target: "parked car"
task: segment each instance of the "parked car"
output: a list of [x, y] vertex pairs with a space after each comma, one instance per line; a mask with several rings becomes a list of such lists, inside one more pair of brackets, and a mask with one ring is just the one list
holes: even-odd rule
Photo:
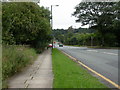
[[49, 44], [48, 47], [52, 47], [52, 44]]

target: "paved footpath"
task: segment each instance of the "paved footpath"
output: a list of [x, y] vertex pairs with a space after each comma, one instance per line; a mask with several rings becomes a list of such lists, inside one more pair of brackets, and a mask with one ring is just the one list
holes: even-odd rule
[[43, 53], [38, 56], [37, 60], [35, 60], [34, 64], [33, 64], [25, 69], [21, 72], [18, 74], [17, 74], [11, 78], [8, 82], [9, 89], [10, 88], [52, 88], [53, 79], [52, 66], [51, 50], [50, 49], [43, 52]]

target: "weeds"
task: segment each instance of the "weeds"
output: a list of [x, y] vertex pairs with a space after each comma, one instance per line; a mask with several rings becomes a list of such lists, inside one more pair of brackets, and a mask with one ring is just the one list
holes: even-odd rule
[[2, 57], [2, 75], [3, 87], [4, 89], [7, 85], [6, 86], [6, 81], [9, 77], [13, 75], [17, 72], [21, 71], [23, 67], [24, 67], [29, 64], [31, 64], [34, 59], [35, 61], [36, 56], [37, 56], [36, 52], [33, 48], [22, 46], [16, 46], [18, 45], [14, 46], [6, 45], [7, 46], [3, 46]]

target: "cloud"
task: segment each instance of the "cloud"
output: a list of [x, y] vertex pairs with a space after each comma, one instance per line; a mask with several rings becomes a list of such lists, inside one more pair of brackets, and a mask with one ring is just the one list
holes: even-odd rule
[[54, 29], [59, 28], [67, 29], [68, 27], [72, 26], [77, 28], [81, 26], [81, 23], [76, 23], [75, 21], [76, 19], [73, 15], [72, 17], [72, 13], [76, 10], [74, 9], [76, 5], [77, 5], [82, 1], [80, 0], [41, 0], [40, 3], [40, 5], [45, 7], [49, 7], [49, 11], [50, 10], [50, 6], [53, 5], [59, 5], [59, 7], [57, 7], [53, 6], [53, 13], [52, 11], [53, 15], [53, 27]]

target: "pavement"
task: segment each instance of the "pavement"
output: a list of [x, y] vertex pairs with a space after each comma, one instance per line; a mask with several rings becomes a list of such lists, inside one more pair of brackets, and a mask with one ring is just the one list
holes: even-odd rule
[[113, 49], [95, 49], [84, 47], [77, 47], [69, 46], [65, 46], [63, 47], [56, 47], [59, 49], [72, 56], [89, 67], [97, 72], [111, 80], [117, 84], [119, 84], [118, 79], [119, 78], [118, 75], [118, 69], [119, 71], [118, 67], [119, 69], [118, 64], [118, 50], [116, 49], [117, 50]]
[[8, 87], [11, 88], [52, 88], [53, 80], [52, 64], [51, 49], [47, 49], [49, 50], [46, 50], [41, 54], [38, 56], [37, 60], [35, 60], [33, 64], [27, 67], [21, 72], [17, 74], [11, 78], [10, 79], [8, 82]]

